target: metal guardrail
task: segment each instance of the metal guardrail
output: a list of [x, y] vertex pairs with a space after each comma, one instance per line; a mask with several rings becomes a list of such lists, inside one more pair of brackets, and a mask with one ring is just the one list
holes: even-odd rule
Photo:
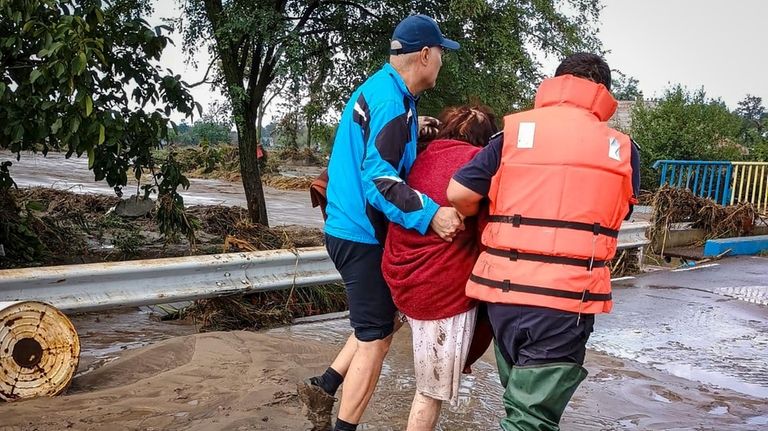
[[653, 168], [660, 170], [660, 186], [667, 184], [676, 188], [686, 188], [690, 190], [697, 196], [712, 199], [720, 205], [731, 205], [742, 202], [751, 202], [761, 214], [768, 212], [768, 162], [697, 161], [677, 160], [659, 160], [654, 163]]
[[[280, 250], [118, 262], [4, 270], [0, 271], [0, 301], [34, 300], [47, 303], [65, 312], [80, 312], [184, 301], [241, 293], [286, 289], [295, 286], [307, 286], [341, 282], [341, 278], [323, 246], [293, 250]], [[620, 249], [638, 248], [650, 242], [644, 237], [650, 223], [624, 223], [618, 237]]]
[[76, 312], [184, 301], [238, 293], [286, 289], [292, 286], [304, 286], [338, 282], [340, 277], [323, 246], [296, 250], [281, 250], [131, 261], [4, 270], [0, 272], [0, 301], [35, 300], [50, 304], [63, 311]]

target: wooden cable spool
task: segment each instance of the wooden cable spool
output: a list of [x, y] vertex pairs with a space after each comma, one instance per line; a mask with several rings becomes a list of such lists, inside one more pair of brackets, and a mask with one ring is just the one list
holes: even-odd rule
[[80, 344], [76, 330], [68, 318], [56, 308], [40, 302], [24, 301], [22, 302], [0, 302], [0, 401], [12, 401], [43, 396], [54, 396], [63, 392], [69, 385], [78, 367], [80, 351]]

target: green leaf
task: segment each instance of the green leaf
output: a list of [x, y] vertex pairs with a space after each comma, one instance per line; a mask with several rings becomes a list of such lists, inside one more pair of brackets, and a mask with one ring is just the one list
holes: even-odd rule
[[85, 109], [86, 117], [90, 116], [93, 110], [93, 101], [91, 96], [89, 95], [85, 95]]
[[27, 211], [36, 211], [40, 212], [45, 210], [45, 206], [40, 202], [36, 201], [30, 201], [26, 203], [25, 207]]
[[30, 74], [30, 83], [34, 84], [34, 83], [41, 75], [41, 74], [40, 70], [36, 69], [34, 69]]
[[87, 64], [87, 60], [84, 52], [80, 52], [77, 57], [73, 58], [72, 67], [72, 72], [76, 75], [80, 75], [84, 71]]
[[95, 152], [93, 147], [89, 147], [87, 150], [88, 158], [88, 170], [93, 169], [95, 158]]
[[73, 134], [77, 132], [79, 128], [81, 121], [79, 117], [74, 117], [70, 119], [70, 130]]
[[62, 125], [62, 119], [60, 118], [58, 118], [53, 124], [51, 127], [51, 130], [53, 134], [55, 134], [61, 129]]
[[100, 145], [104, 143], [105, 139], [105, 128], [103, 124], [100, 124], [99, 127], [99, 136], [98, 145]]
[[0, 98], [1, 100], [4, 94], [6, 89], [6, 85], [4, 82], [0, 82]]

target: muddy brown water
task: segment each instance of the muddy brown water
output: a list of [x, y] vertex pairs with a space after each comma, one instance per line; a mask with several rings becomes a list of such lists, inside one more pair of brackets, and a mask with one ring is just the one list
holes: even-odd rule
[[[567, 410], [563, 422], [563, 430], [758, 430], [768, 426], [768, 407], [766, 398], [739, 392], [739, 387], [729, 388], [729, 381], [716, 381], [708, 384], [692, 378], [679, 377], [639, 361], [623, 359], [601, 352], [601, 337], [595, 337], [585, 365], [591, 376], [578, 390]], [[79, 390], [78, 379], [120, 357], [126, 351], [172, 337], [195, 333], [195, 326], [178, 322], [163, 322], [155, 320], [148, 312], [127, 311], [105, 315], [76, 315], [73, 320], [82, 337], [83, 353], [80, 369], [73, 385], [76, 394]], [[404, 430], [415, 384], [410, 346], [411, 335], [407, 325], [394, 339], [393, 346], [383, 368], [381, 381], [360, 430]], [[444, 407], [439, 430], [477, 430], [498, 429], [497, 423], [503, 412], [500, 387], [493, 356], [488, 352], [473, 368], [473, 374], [465, 378], [461, 386], [459, 407]], [[333, 350], [339, 348], [350, 331], [346, 318], [267, 330], [266, 335], [291, 342], [319, 342]], [[608, 325], [603, 325], [604, 338], [620, 335]], [[677, 357], [682, 362], [689, 352], [683, 349]], [[326, 364], [311, 364], [320, 367]]]
[[[11, 173], [13, 178], [20, 187], [49, 187], [81, 193], [89, 193], [114, 195], [114, 190], [104, 182], [94, 182], [92, 172], [87, 169], [87, 160], [74, 158], [66, 159], [62, 153], [49, 153], [47, 157], [24, 153], [19, 161], [15, 161], [15, 156], [3, 150], [0, 154], [0, 162], [7, 160], [12, 161]], [[320, 209], [312, 208], [308, 191], [293, 191], [279, 190], [264, 186], [265, 198], [271, 225], [294, 224], [321, 228], [323, 221]], [[194, 179], [190, 180], [190, 189], [181, 192], [185, 205], [204, 205], [247, 206], [242, 183], [218, 180]], [[136, 193], [136, 180], [129, 174], [129, 185], [123, 189], [125, 198]], [[312, 167], [303, 168], [297, 167], [289, 173], [294, 175], [304, 171], [308, 174], [314, 173], [320, 168]]]

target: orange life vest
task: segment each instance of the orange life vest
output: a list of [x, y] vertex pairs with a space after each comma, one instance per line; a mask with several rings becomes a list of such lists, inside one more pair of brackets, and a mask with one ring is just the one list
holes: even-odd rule
[[606, 264], [616, 253], [618, 230], [633, 200], [631, 157], [631, 142], [629, 137], [608, 127], [606, 122], [616, 110], [617, 102], [603, 85], [569, 75], [544, 80], [538, 90], [534, 109], [505, 117], [504, 138], [500, 167], [491, 181], [489, 222], [483, 233], [483, 244], [488, 248], [478, 259], [466, 289], [467, 296], [488, 302], [539, 306], [579, 313], [609, 312], [612, 306], [609, 268]]

